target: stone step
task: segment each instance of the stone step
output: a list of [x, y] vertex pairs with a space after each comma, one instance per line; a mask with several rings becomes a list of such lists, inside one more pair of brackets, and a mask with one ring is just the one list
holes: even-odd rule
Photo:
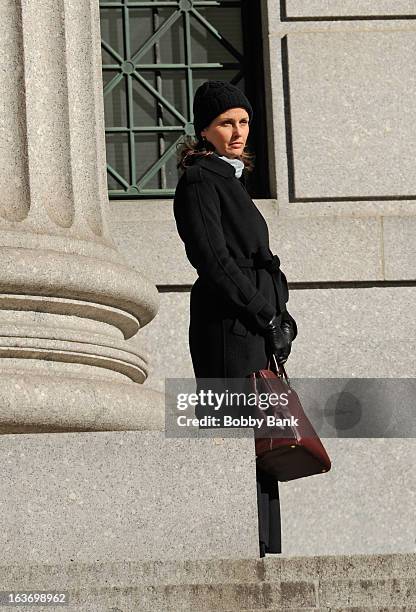
[[155, 561], [142, 562], [132, 561], [105, 563], [83, 563], [74, 561], [70, 564], [0, 566], [0, 591], [38, 590], [43, 591], [68, 592], [70, 602], [68, 606], [29, 606], [22, 609], [33, 609], [38, 612], [56, 610], [71, 612], [149, 612], [191, 611], [196, 612], [272, 612], [276, 610], [337, 610], [341, 611], [378, 610], [416, 610], [416, 554], [298, 557], [268, 556], [262, 559], [163, 562]]
[[395, 610], [416, 610], [416, 596], [415, 581], [411, 586], [409, 581], [386, 581], [380, 590], [377, 583], [364, 586], [357, 581], [345, 581], [344, 590], [326, 588], [322, 593], [316, 586], [302, 583], [261, 583], [221, 584], [209, 585], [205, 584], [132, 587], [118, 587], [110, 584], [106, 587], [85, 589], [73, 588], [68, 591], [69, 602], [67, 606], [30, 607], [38, 612], [56, 610], [71, 612], [210, 612], [271, 612], [275, 610], [330, 611], [342, 611], [381, 610], [385, 612]]
[[93, 609], [112, 610], [111, 606], [115, 606], [125, 612], [129, 610], [172, 612], [186, 611], [191, 612], [246, 612], [250, 610], [267, 610], [298, 609], [324, 610], [367, 609], [377, 607], [390, 611], [394, 605], [400, 609], [407, 606], [416, 611], [416, 580], [385, 579], [372, 581], [347, 580], [335, 582], [327, 581], [319, 585], [313, 583], [299, 582], [253, 583], [173, 585], [98, 589], [74, 591], [72, 595], [77, 610], [88, 612]]

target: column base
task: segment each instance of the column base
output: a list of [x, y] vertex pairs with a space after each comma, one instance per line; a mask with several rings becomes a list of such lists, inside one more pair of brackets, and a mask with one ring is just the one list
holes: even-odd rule
[[0, 434], [96, 431], [151, 430], [164, 431], [164, 395], [160, 393], [137, 384], [99, 379], [76, 378], [71, 376], [39, 375], [28, 373], [14, 373], [1, 371], [0, 376]]

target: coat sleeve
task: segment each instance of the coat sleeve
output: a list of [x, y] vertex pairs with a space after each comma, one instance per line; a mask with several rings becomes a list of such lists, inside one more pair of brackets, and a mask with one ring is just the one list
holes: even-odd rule
[[[178, 232], [185, 246], [185, 251], [190, 262], [197, 271], [200, 277], [205, 279], [233, 305], [237, 311], [243, 312], [251, 317], [260, 333], [264, 330], [267, 324], [276, 313], [275, 307], [267, 301], [264, 296], [241, 270], [229, 252], [222, 229], [220, 201], [214, 185], [209, 181], [202, 181], [198, 173], [200, 169], [190, 167], [179, 181], [174, 200], [174, 214]], [[188, 171], [192, 169], [198, 172], [194, 176]]]

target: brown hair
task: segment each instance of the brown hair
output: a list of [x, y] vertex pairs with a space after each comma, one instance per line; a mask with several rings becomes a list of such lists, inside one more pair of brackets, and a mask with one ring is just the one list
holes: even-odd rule
[[[182, 141], [177, 145], [177, 158], [178, 156], [177, 168], [179, 168], [183, 171], [191, 164], [194, 157], [207, 156], [212, 154], [216, 150], [210, 141], [204, 140], [197, 140], [194, 136], [186, 135]], [[246, 170], [250, 172], [254, 170], [254, 164], [255, 154], [249, 152], [246, 146], [239, 158], [243, 161]]]

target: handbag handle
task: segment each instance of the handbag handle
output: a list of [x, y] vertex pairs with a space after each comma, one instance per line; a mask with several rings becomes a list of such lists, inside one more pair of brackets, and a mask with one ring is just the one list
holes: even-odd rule
[[[274, 353], [272, 353], [272, 356], [274, 360], [275, 366], [275, 374], [281, 377], [283, 372], [283, 375], [285, 379], [288, 386], [289, 387], [291, 387], [290, 380], [287, 374], [283, 364], [278, 364]], [[267, 367], [269, 369], [271, 369], [271, 359], [269, 356]]]
[[[289, 388], [291, 388], [290, 380], [283, 365], [284, 364], [277, 364], [276, 356], [272, 354], [275, 364], [275, 372], [277, 376], [282, 377], [282, 372]], [[257, 380], [255, 372], [254, 372], [249, 375], [250, 380], [253, 385], [254, 391], [258, 395], [257, 384]], [[271, 369], [271, 358], [269, 357], [267, 364], [267, 369]]]

